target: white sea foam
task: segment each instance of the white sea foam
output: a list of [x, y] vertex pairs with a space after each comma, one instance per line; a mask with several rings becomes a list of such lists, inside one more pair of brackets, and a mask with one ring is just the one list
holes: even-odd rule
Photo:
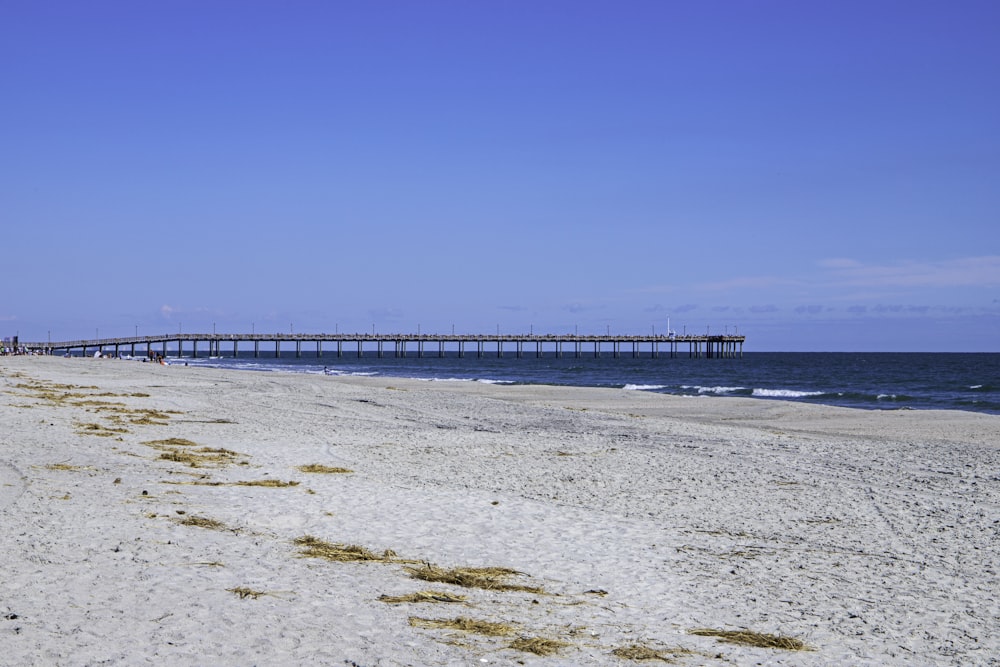
[[625, 390], [648, 391], [651, 390], [657, 390], [666, 388], [666, 385], [648, 385], [627, 384], [622, 388]]
[[413, 378], [412, 379], [429, 382], [478, 382], [486, 384], [515, 384], [511, 381], [499, 380], [484, 378], [462, 378], [458, 377], [436, 378]]
[[753, 396], [764, 397], [789, 398], [795, 398], [824, 395], [824, 392], [816, 391], [804, 391], [784, 389], [767, 389], [755, 388], [752, 393]]
[[744, 390], [744, 387], [729, 387], [725, 386], [703, 387], [700, 386], [696, 388], [699, 394], [718, 394], [716, 395], [728, 394]]

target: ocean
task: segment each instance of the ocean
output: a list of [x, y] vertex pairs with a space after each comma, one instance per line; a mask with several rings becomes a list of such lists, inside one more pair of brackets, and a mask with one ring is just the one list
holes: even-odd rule
[[607, 350], [600, 357], [547, 354], [537, 359], [533, 350], [520, 358], [505, 349], [504, 356], [468, 354], [462, 359], [452, 352], [439, 359], [436, 349], [421, 358], [412, 350], [406, 358], [396, 358], [389, 352], [381, 359], [371, 350], [359, 359], [353, 351], [339, 358], [328, 350], [320, 357], [303, 349], [301, 358], [286, 350], [277, 359], [272, 351], [255, 358], [252, 352], [243, 351], [237, 356], [168, 358], [168, 363], [255, 371], [398, 377], [435, 381], [468, 381], [515, 384], [538, 384], [618, 388], [624, 391], [645, 391], [721, 400], [735, 396], [884, 410], [907, 409], [955, 409], [1000, 415], [1000, 353], [789, 353], [745, 352], [742, 358], [690, 358], [686, 355], [633, 358], [629, 353], [615, 359]]

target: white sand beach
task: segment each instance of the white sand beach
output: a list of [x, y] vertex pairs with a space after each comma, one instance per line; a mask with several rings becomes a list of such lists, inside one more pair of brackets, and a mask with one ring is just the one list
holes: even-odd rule
[[[0, 359], [0, 665], [657, 665], [1000, 665], [1000, 416], [948, 411], [865, 411], [754, 399], [687, 398], [632, 391], [229, 371], [113, 360], [18, 357]], [[457, 568], [508, 568], [486, 583]], [[757, 647], [737, 641], [781, 639], [782, 648]], [[430, 574], [491, 588], [417, 579]], [[350, 472], [304, 472], [310, 463]], [[425, 600], [399, 601], [423, 591]]]

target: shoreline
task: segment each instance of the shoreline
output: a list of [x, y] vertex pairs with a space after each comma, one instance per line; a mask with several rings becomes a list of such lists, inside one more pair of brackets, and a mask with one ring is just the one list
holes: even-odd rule
[[[84, 359], [18, 357], [0, 359], [2, 434], [0, 438], [0, 508], [9, 573], [0, 600], [0, 627], [13, 664], [131, 664], [168, 659], [172, 664], [300, 662], [370, 665], [530, 664], [559, 665], [645, 664], [612, 652], [639, 645], [681, 664], [989, 664], [1000, 651], [993, 586], [1000, 560], [994, 548], [1000, 499], [998, 416], [964, 411], [866, 410], [737, 397], [716, 401], [614, 389], [269, 373]], [[507, 567], [522, 573], [513, 582], [545, 593], [472, 589], [413, 580], [402, 559], [448, 567]], [[397, 559], [346, 564], [302, 556], [294, 540], [306, 536], [398, 554]], [[748, 647], [690, 633], [701, 628], [741, 629], [799, 639], [814, 650], [805, 652]], [[411, 619], [462, 616], [506, 624], [514, 630], [502, 637], [415, 625]], [[194, 467], [149, 444], [180, 438], [196, 444], [171, 447], [185, 455], [203, 448], [235, 453]], [[385, 603], [379, 595], [401, 596], [429, 588], [466, 596], [460, 604]], [[551, 656], [538, 655], [510, 645], [524, 636], [565, 643]], [[316, 463], [354, 471], [340, 474], [304, 474], [297, 466]], [[186, 516], [219, 521], [218, 529], [182, 523]], [[293, 486], [241, 485], [263, 482], [298, 482]]]

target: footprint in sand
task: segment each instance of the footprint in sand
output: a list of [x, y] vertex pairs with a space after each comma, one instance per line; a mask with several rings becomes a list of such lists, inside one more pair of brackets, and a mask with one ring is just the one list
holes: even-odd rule
[[24, 477], [17, 468], [5, 461], [0, 461], [0, 510], [15, 502], [25, 489], [26, 485]]

